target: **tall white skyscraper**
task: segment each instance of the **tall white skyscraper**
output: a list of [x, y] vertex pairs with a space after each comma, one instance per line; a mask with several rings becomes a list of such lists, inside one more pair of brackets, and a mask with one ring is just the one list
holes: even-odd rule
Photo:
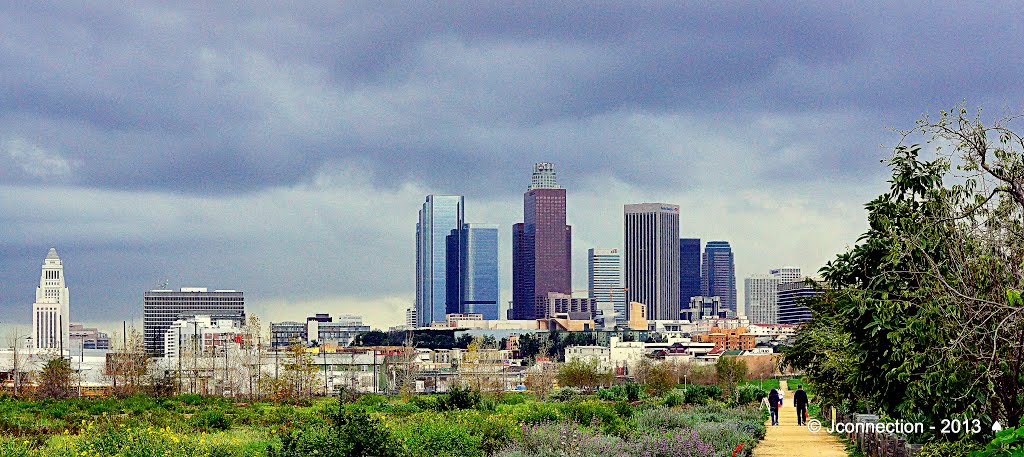
[[36, 291], [36, 298], [33, 307], [33, 331], [32, 336], [35, 348], [41, 350], [58, 350], [69, 347], [70, 335], [69, 290], [66, 286], [62, 263], [54, 247], [50, 249], [42, 265], [40, 283]]
[[679, 205], [659, 203], [626, 204], [624, 208], [625, 238], [624, 272], [628, 301], [643, 303], [647, 308], [647, 318], [651, 320], [679, 320], [681, 311], [680, 296], [680, 270]]
[[745, 313], [751, 324], [768, 324], [777, 323], [778, 316], [777, 293], [777, 287], [782, 281], [779, 277], [773, 275], [759, 274], [744, 279], [745, 293]]
[[596, 307], [601, 310], [609, 309], [616, 314], [615, 319], [617, 323], [626, 323], [626, 298], [622, 283], [621, 257], [620, 250], [616, 248], [590, 248], [588, 252], [588, 281], [589, 297], [596, 300]]

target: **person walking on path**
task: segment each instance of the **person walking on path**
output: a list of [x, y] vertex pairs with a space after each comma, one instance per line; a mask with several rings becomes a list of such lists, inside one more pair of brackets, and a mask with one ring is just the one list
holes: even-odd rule
[[779, 425], [779, 408], [782, 404], [782, 398], [777, 389], [772, 389], [768, 397], [768, 400], [771, 418], [771, 425], [775, 426]]
[[807, 419], [807, 407], [809, 402], [808, 400], [807, 393], [803, 390], [802, 385], [798, 385], [798, 389], [795, 393], [793, 399], [794, 404], [797, 413], [798, 425], [806, 425]]

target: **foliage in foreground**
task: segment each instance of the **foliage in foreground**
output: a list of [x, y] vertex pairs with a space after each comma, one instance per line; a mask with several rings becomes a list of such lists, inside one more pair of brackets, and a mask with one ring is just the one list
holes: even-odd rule
[[[1018, 426], [1024, 416], [1024, 357], [1019, 342], [1024, 332], [1024, 304], [1019, 291], [1024, 272], [1024, 143], [1024, 139], [1005, 126], [1009, 119], [985, 125], [961, 108], [943, 114], [937, 121], [921, 120], [916, 131], [940, 146], [951, 147], [931, 160], [921, 159], [922, 146], [897, 146], [889, 164], [893, 174], [888, 191], [867, 203], [869, 230], [858, 239], [858, 244], [829, 263], [820, 271], [831, 290], [808, 303], [814, 318], [803, 328], [786, 358], [792, 365], [804, 369], [820, 400], [843, 409], [877, 412], [889, 418], [936, 424], [941, 420], [970, 418]], [[985, 434], [962, 437], [980, 440]]]

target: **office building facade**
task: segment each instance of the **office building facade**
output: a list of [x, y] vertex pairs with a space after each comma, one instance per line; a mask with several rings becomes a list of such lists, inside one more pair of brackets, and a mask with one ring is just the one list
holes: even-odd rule
[[722, 311], [726, 312], [726, 317], [738, 317], [739, 311], [737, 304], [737, 290], [736, 286], [734, 254], [729, 243], [725, 241], [708, 241], [705, 247], [701, 273], [702, 291], [702, 296], [719, 296], [721, 300]]
[[819, 280], [814, 280], [814, 284], [808, 284], [802, 280], [795, 282], [780, 283], [778, 286], [778, 324], [800, 324], [809, 321], [812, 317], [812, 313], [805, 305], [806, 300], [811, 299], [824, 293], [824, 288], [825, 284]]
[[779, 277], [773, 274], [759, 274], [744, 278], [745, 291], [744, 304], [747, 317], [752, 324], [773, 324], [778, 323], [778, 305], [777, 301], [778, 285], [784, 281]]
[[[444, 317], [448, 309], [448, 296], [447, 279], [450, 273], [447, 265], [448, 235], [454, 230], [460, 229], [464, 222], [464, 197], [456, 195], [428, 195], [419, 213], [419, 217], [416, 227], [416, 310], [418, 326], [428, 326], [434, 322], [445, 322]], [[458, 307], [454, 302], [452, 306]]]
[[457, 312], [467, 314], [481, 314], [485, 320], [496, 320], [500, 318], [499, 305], [500, 296], [498, 254], [499, 229], [497, 224], [468, 223], [464, 225], [460, 235], [459, 258], [461, 272], [460, 279], [459, 308]]
[[795, 282], [799, 281], [803, 278], [800, 267], [787, 266], [778, 268], [770, 269], [769, 274], [780, 279], [781, 282]]
[[566, 224], [566, 190], [558, 186], [553, 163], [539, 163], [535, 164], [530, 187], [524, 195], [524, 222], [513, 225], [513, 304], [511, 316], [515, 319], [541, 319], [546, 317], [546, 297], [549, 292], [571, 294], [571, 227]]
[[144, 293], [143, 333], [145, 350], [151, 355], [160, 356], [164, 355], [165, 334], [169, 327], [179, 319], [200, 316], [208, 316], [214, 320], [232, 320], [240, 326], [245, 324], [244, 292], [232, 290], [216, 290], [211, 292], [204, 288], [186, 288], [177, 291], [169, 290], [151, 290]]
[[680, 240], [680, 309], [688, 307], [691, 297], [702, 295], [701, 286], [701, 241], [697, 238], [684, 238]]
[[615, 316], [615, 321], [620, 324], [626, 324], [626, 296], [622, 281], [622, 265], [620, 248], [590, 248], [588, 252], [588, 287], [589, 297], [594, 299], [597, 307], [603, 309], [611, 309]]
[[660, 203], [625, 204], [624, 213], [625, 235], [624, 244], [625, 248], [624, 269], [628, 301], [644, 303], [648, 309], [647, 313], [648, 319], [661, 320], [675, 320], [679, 318], [680, 306], [679, 206]]
[[50, 248], [41, 268], [41, 273], [39, 285], [36, 290], [32, 316], [33, 321], [32, 334], [33, 345], [36, 350], [57, 350], [61, 351], [70, 347], [70, 301], [69, 290], [66, 286], [63, 265], [54, 247]]

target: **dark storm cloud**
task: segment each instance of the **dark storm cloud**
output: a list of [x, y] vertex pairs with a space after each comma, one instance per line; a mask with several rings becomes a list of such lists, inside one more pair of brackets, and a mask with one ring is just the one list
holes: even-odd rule
[[[904, 126], [921, 113], [962, 100], [1016, 104], [1020, 95], [999, 96], [1019, 80], [1021, 67], [1000, 53], [1001, 45], [1020, 43], [1021, 27], [999, 4], [946, 10], [924, 5], [895, 12], [876, 5], [824, 6], [812, 1], [754, 8], [743, 2], [649, 4], [538, 2], [408, 4], [387, 2], [370, 4], [173, 6], [159, 2], [125, 6], [58, 3], [8, 6], [0, 18], [0, 139], [22, 138], [75, 164], [70, 180], [86, 186], [125, 189], [157, 189], [200, 194], [241, 192], [307, 181], [323, 168], [359, 166], [385, 187], [411, 180], [443, 187], [465, 186], [465, 176], [481, 176], [483, 182], [507, 180], [508, 165], [521, 171], [540, 158], [560, 162], [580, 176], [603, 172], [627, 178], [626, 166], [637, 153], [676, 162], [673, 151], [639, 151], [650, 142], [594, 144], [583, 155], [571, 141], [594, 136], [593, 125], [630, 139], [632, 123], [608, 124], [605, 119], [628, 119], [630, 113], [688, 117], [695, 130], [735, 130], [737, 138], [756, 133], [749, 128], [765, 113], [800, 116], [841, 112], [857, 113], [856, 125], [873, 130], [850, 149], [862, 151], [876, 146], [883, 125]], [[816, 132], [795, 132], [783, 141], [798, 141], [828, 157], [831, 141]], [[849, 176], [873, 161], [846, 153], [840, 161]], [[676, 173], [667, 173], [644, 184], [675, 185], [691, 181]], [[750, 161], [771, 159], [774, 151], [750, 150]], [[27, 182], [29, 177], [7, 173], [0, 176], [7, 183]], [[520, 182], [506, 187], [480, 186], [482, 192], [521, 188]]]

